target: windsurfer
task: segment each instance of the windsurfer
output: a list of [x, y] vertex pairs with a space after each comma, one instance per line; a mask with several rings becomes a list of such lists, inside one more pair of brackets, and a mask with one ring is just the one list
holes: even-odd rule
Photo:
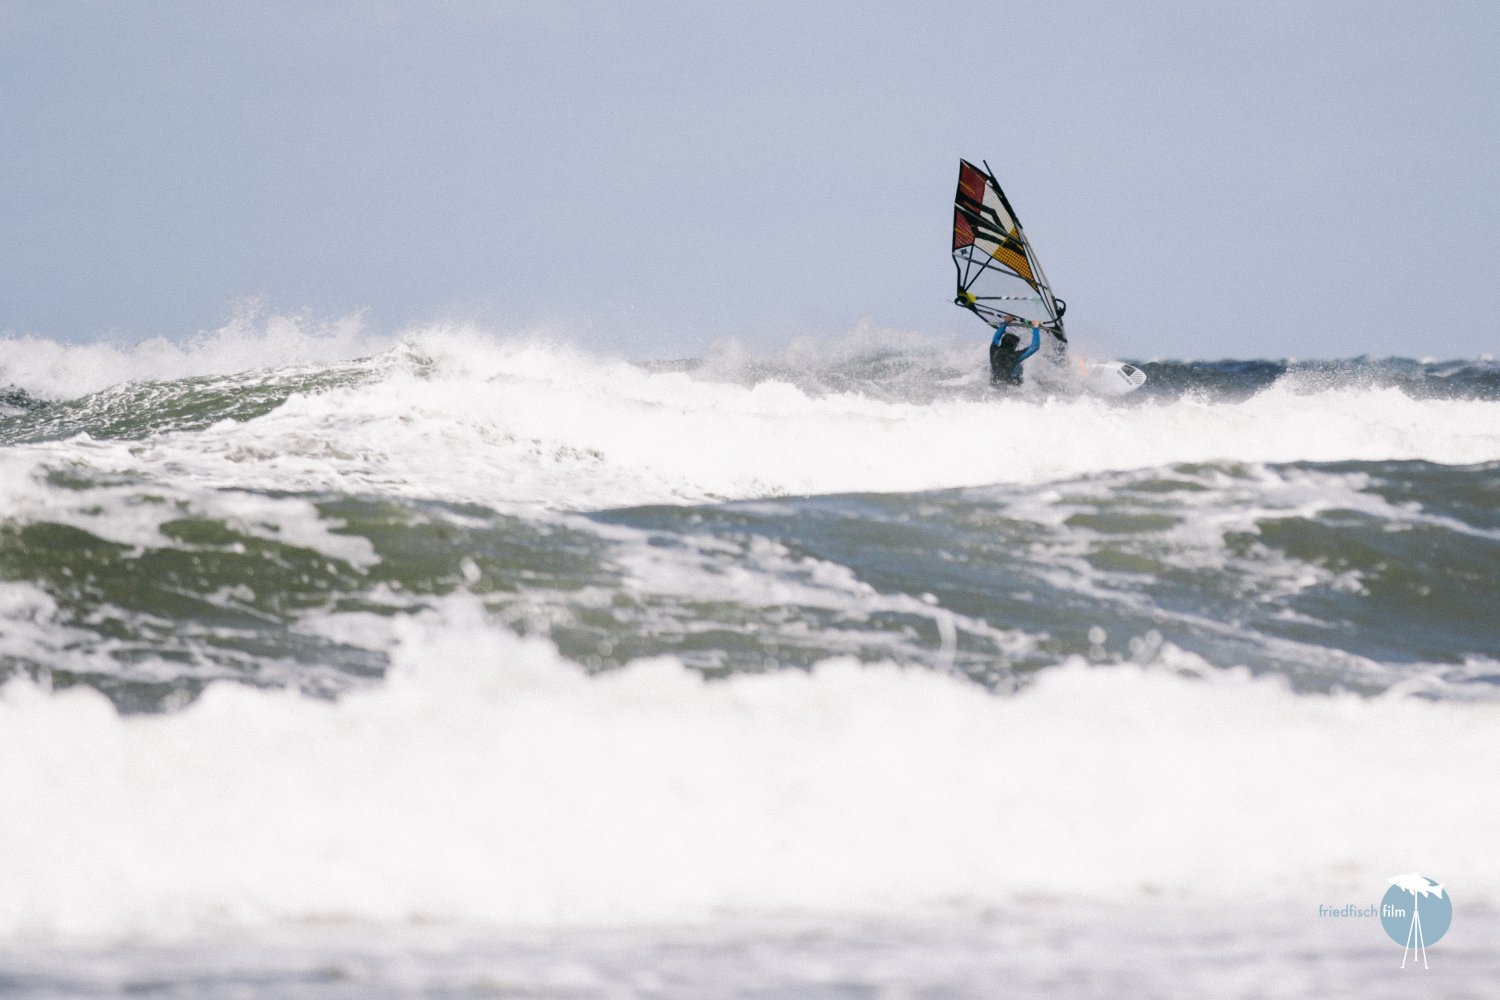
[[1022, 383], [1022, 364], [1040, 348], [1040, 326], [1031, 325], [1032, 336], [1030, 344], [1023, 350], [1018, 350], [1020, 339], [1016, 334], [1008, 331], [1009, 323], [1004, 323], [996, 329], [990, 348], [991, 383], [997, 385], [1005, 384], [1018, 385]]

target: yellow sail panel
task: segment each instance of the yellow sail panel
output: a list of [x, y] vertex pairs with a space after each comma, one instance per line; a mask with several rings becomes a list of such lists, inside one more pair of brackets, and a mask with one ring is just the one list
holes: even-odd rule
[[1029, 263], [1024, 254], [1024, 248], [1017, 242], [999, 245], [990, 253], [994, 259], [1014, 271], [1029, 283], [1035, 284], [1035, 280]]

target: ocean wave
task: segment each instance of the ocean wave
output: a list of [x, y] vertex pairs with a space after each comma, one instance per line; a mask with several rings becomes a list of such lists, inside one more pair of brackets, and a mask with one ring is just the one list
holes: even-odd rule
[[149, 476], [171, 469], [172, 480], [211, 488], [353, 493], [569, 510], [847, 492], [906, 492], [997, 483], [1037, 483], [1098, 472], [1193, 462], [1273, 462], [1419, 459], [1452, 465], [1500, 461], [1500, 403], [1482, 398], [1416, 398], [1392, 384], [1335, 381], [1314, 392], [1304, 378], [1282, 378], [1240, 400], [1193, 394], [1123, 402], [1052, 393], [1036, 385], [1017, 395], [1002, 395], [977, 382], [956, 395], [931, 398], [768, 376], [754, 365], [718, 361], [698, 371], [660, 370], [533, 340], [498, 341], [472, 330], [436, 329], [412, 334], [399, 346], [360, 362], [124, 384], [68, 403], [0, 419], [0, 441], [40, 447], [14, 450], [41, 469], [67, 465]]
[[[13, 673], [96, 687], [132, 711], [177, 705], [217, 678], [333, 696], [382, 676], [388, 652], [381, 636], [327, 635], [315, 624], [337, 610], [403, 617], [455, 592], [473, 593], [514, 630], [555, 640], [566, 655], [598, 671], [663, 652], [708, 675], [800, 667], [841, 655], [959, 673], [989, 688], [1009, 691], [1033, 672], [1068, 657], [1151, 663], [1163, 645], [1287, 678], [1303, 691], [1419, 689], [1434, 698], [1500, 697], [1499, 636], [1488, 602], [1500, 563], [1500, 465], [1452, 466], [1412, 462], [1175, 465], [1049, 482], [912, 493], [830, 495], [701, 505], [658, 505], [580, 514], [379, 497], [221, 489], [64, 467], [37, 479], [23, 461], [10, 481], [0, 535], [0, 570], [15, 600], [0, 605], [0, 676]], [[94, 443], [93, 449], [114, 455], [120, 444]]]
[[305, 921], [444, 922], [563, 927], [702, 920], [737, 914], [909, 914], [927, 907], [1013, 904], [1018, 898], [1195, 901], [1367, 897], [1412, 859], [1462, 885], [1466, 905], [1500, 902], [1500, 875], [1489, 840], [1500, 815], [1485, 783], [1497, 767], [1497, 705], [1293, 694], [1281, 680], [1221, 671], [1178, 651], [1153, 668], [1060, 664], [1013, 698], [925, 670], [831, 660], [812, 669], [705, 681], [666, 656], [593, 678], [541, 640], [522, 640], [486, 619], [470, 598], [455, 598], [392, 627], [395, 668], [385, 684], [331, 703], [222, 683], [176, 714], [125, 717], [87, 688], [51, 694], [23, 681], [0, 689], [0, 799], [21, 804], [0, 826], [0, 938], [16, 941], [146, 940]]

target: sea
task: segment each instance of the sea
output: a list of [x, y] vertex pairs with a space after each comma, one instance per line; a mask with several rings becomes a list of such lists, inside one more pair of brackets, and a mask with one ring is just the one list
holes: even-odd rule
[[[1500, 977], [1500, 372], [1494, 359], [1144, 360], [1145, 387], [1113, 399], [1085, 392], [1070, 366], [1033, 361], [1019, 390], [988, 385], [983, 341], [868, 328], [761, 348], [724, 342], [691, 357], [623, 358], [555, 334], [440, 323], [379, 335], [360, 323], [262, 317], [183, 341], [68, 343], [14, 333], [0, 338], [0, 998], [150, 997], [879, 998], [1494, 997]], [[1393, 877], [1416, 870], [1443, 884], [1452, 924], [1421, 953], [1389, 933], [1379, 913]]]

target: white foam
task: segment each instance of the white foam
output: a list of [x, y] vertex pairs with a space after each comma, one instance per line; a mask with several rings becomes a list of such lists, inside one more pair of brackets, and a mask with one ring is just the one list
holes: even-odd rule
[[299, 316], [261, 316], [251, 302], [222, 327], [179, 342], [158, 336], [129, 345], [108, 342], [66, 343], [32, 335], [0, 334], [0, 387], [13, 384], [43, 398], [70, 399], [125, 382], [172, 379], [211, 374], [228, 374], [262, 368], [346, 360], [389, 349], [398, 338], [368, 330], [359, 314], [322, 322]]
[[176, 715], [121, 717], [93, 690], [48, 693], [17, 681], [0, 694], [0, 938], [10, 941], [151, 938], [307, 920], [447, 921], [546, 926], [621, 925], [777, 912], [908, 916], [928, 905], [1004, 905], [1028, 896], [1090, 900], [1367, 899], [1393, 871], [1433, 871], [1469, 904], [1500, 901], [1500, 868], [1491, 845], [1500, 807], [1488, 784], [1500, 765], [1500, 705], [1293, 695], [1278, 682], [1215, 672], [1183, 653], [1169, 652], [1166, 663], [1216, 679], [1195, 679], [1168, 668], [1058, 666], [1012, 698], [930, 671], [829, 661], [812, 673], [786, 671], [707, 682], [666, 658], [590, 679], [542, 640], [520, 640], [456, 597], [425, 618], [400, 621], [391, 681], [333, 703], [223, 683]]

